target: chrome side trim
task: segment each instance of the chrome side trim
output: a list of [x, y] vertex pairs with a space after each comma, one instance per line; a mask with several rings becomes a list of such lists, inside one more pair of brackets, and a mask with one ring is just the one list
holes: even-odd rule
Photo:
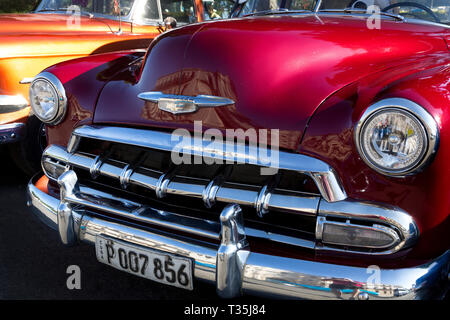
[[[387, 98], [377, 102], [368, 107], [362, 115], [355, 128], [354, 133], [354, 138], [357, 149], [361, 157], [368, 166], [381, 174], [401, 177], [403, 176], [415, 174], [423, 170], [432, 160], [438, 149], [439, 143], [439, 129], [437, 124], [432, 115], [428, 111], [418, 104], [410, 100], [402, 98]], [[376, 112], [383, 110], [384, 109], [398, 109], [406, 111], [416, 117], [423, 126], [426, 132], [428, 139], [428, 146], [425, 154], [420, 162], [415, 167], [410, 169], [407, 171], [392, 171], [379, 168], [370, 162], [361, 146], [360, 139], [360, 133], [367, 119]]]
[[31, 84], [31, 82], [32, 82], [34, 78], [32, 77], [26, 77], [19, 81], [19, 84]]
[[[87, 125], [75, 129], [69, 142], [68, 147], [68, 152], [73, 153], [81, 137], [126, 144], [136, 146], [170, 152], [175, 151], [201, 157], [205, 154], [216, 159], [221, 160], [228, 163], [233, 162], [244, 163], [267, 167], [267, 163], [263, 163], [261, 159], [252, 155], [259, 154], [272, 154], [267, 150], [262, 150], [254, 146], [245, 146], [243, 152], [233, 144], [226, 142], [225, 143], [205, 141], [197, 137], [189, 137], [161, 132], [141, 129], [118, 127], [94, 126]], [[330, 166], [323, 161], [304, 155], [279, 151], [279, 162], [276, 168], [281, 169], [295, 171], [308, 175], [313, 179], [325, 200], [332, 202], [344, 200], [347, 196], [338, 176]]]
[[0, 114], [4, 114], [9, 113], [16, 112], [28, 107], [28, 101], [21, 95], [0, 95]]
[[235, 103], [233, 100], [226, 98], [214, 96], [203, 95], [199, 95], [195, 97], [170, 94], [164, 94], [161, 92], [144, 92], [137, 95], [140, 99], [158, 104], [158, 109], [169, 112], [173, 114], [177, 114], [192, 113], [198, 110], [198, 108], [209, 107], [218, 107], [222, 106], [231, 105]]
[[241, 208], [235, 204], [229, 204], [222, 212], [220, 216], [221, 228], [221, 243], [217, 252], [216, 267], [216, 290], [219, 296], [223, 298], [232, 298], [240, 296], [242, 292], [243, 273], [247, 259], [250, 253], [248, 244], [245, 233]]
[[11, 123], [13, 124], [8, 124], [0, 125], [0, 144], [13, 143], [19, 141], [25, 137], [26, 131], [26, 125], [23, 123]]
[[[303, 299], [351, 299], [354, 294], [368, 296], [369, 299], [429, 299], [444, 294], [448, 286], [448, 270], [450, 266], [450, 249], [440, 256], [426, 263], [407, 268], [397, 269], [378, 269], [380, 282], [374, 283], [368, 280], [368, 268], [362, 267], [354, 267], [303, 260], [249, 252], [242, 274], [242, 289], [244, 293], [275, 297]], [[194, 278], [214, 284], [217, 271], [217, 247], [211, 246], [193, 241], [188, 242], [157, 233], [135, 228], [93, 217], [78, 211], [74, 210], [72, 214], [75, 225], [79, 226], [79, 240], [95, 245], [95, 239], [97, 235], [109, 236], [133, 244], [194, 259]], [[32, 206], [32, 212], [57, 228], [57, 222], [56, 218], [59, 201], [38, 189], [33, 185], [34, 177], [28, 185], [28, 204]], [[335, 281], [344, 286], [343, 290], [337, 291], [332, 289], [332, 285]]]

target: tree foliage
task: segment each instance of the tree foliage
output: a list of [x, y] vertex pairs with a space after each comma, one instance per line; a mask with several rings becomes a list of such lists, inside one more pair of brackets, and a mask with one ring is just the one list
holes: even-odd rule
[[41, 1], [39, 0], [0, 0], [0, 13], [7, 13], [24, 12], [28, 12], [34, 9], [36, 5]]

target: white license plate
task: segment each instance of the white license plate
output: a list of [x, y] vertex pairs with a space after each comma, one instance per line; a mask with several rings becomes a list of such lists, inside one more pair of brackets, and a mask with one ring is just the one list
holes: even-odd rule
[[193, 290], [192, 263], [191, 259], [180, 257], [170, 254], [140, 247], [109, 238], [98, 236], [96, 238], [96, 254], [98, 261], [109, 265], [117, 269], [158, 282], [190, 290]]

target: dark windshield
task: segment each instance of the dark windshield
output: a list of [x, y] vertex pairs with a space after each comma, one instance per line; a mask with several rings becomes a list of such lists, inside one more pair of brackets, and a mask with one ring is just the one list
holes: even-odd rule
[[280, 11], [284, 10], [295, 11], [299, 11], [303, 10], [312, 11], [316, 9], [323, 11], [335, 11], [348, 9], [348, 14], [357, 13], [357, 9], [363, 12], [375, 6], [382, 12], [398, 15], [411, 19], [417, 19], [441, 23], [449, 24], [450, 20], [450, 0], [411, 0], [407, 1], [395, 0], [321, 0], [320, 2], [316, 0], [248, 0], [243, 7], [239, 15], [246, 15], [261, 12]]
[[[118, 15], [118, 7], [117, 10], [114, 6], [114, 0], [43, 0], [41, 4], [38, 6], [37, 11], [47, 12], [50, 11], [65, 11], [69, 10], [73, 6], [79, 7], [82, 12], [94, 14], [107, 15]], [[130, 12], [135, 0], [120, 0], [120, 12], [122, 16], [127, 16]]]
[[284, 4], [282, 4], [282, 0], [249, 0], [245, 5], [241, 14], [244, 15], [258, 12], [273, 11], [279, 10], [281, 7], [286, 8], [290, 10], [307, 10], [312, 11], [317, 0], [289, 0]]

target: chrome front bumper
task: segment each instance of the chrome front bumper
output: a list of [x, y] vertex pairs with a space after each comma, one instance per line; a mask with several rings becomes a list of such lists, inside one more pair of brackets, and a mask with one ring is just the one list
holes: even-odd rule
[[[194, 278], [215, 284], [219, 296], [227, 298], [237, 296], [244, 293], [274, 297], [304, 299], [426, 299], [442, 296], [448, 286], [448, 276], [450, 261], [450, 250], [434, 260], [422, 265], [400, 269], [379, 269], [376, 265], [365, 268], [331, 264], [276, 256], [252, 252], [245, 239], [245, 232], [241, 220], [240, 208], [236, 205], [230, 205], [225, 208], [220, 217], [220, 246], [208, 245], [203, 242], [190, 241], [158, 231], [149, 231], [110, 221], [91, 215], [89, 211], [55, 198], [40, 190], [34, 184], [36, 180], [32, 179], [28, 185], [28, 204], [36, 215], [53, 229], [58, 230], [62, 241], [67, 244], [74, 244], [80, 241], [95, 244], [97, 234], [107, 236], [141, 246], [194, 259]], [[79, 187], [69, 184], [61, 188], [62, 197], [70, 198], [71, 193]]]
[[13, 143], [21, 140], [25, 135], [26, 125], [23, 123], [13, 123], [11, 124], [6, 124], [0, 125], [0, 144]]

